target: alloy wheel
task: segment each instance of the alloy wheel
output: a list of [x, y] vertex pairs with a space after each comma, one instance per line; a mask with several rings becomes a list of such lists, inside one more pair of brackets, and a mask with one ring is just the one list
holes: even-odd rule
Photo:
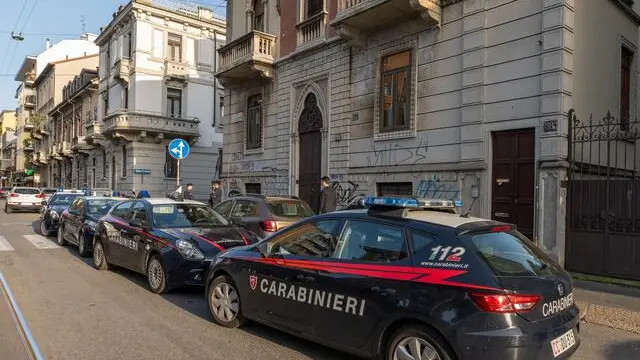
[[211, 302], [215, 315], [221, 320], [225, 322], [230, 322], [234, 320], [238, 314], [239, 306], [238, 296], [234, 288], [230, 285], [224, 282], [217, 285], [211, 293]]
[[94, 249], [93, 255], [94, 263], [96, 267], [100, 267], [102, 264], [104, 260], [104, 252], [101, 243], [97, 242]]
[[398, 343], [395, 348], [393, 354], [393, 360], [441, 360], [440, 356], [434, 347], [427, 341], [421, 338], [415, 337], [407, 337]]
[[148, 276], [149, 282], [153, 290], [160, 288], [164, 277], [164, 271], [162, 265], [158, 259], [153, 258], [149, 264], [148, 271]]

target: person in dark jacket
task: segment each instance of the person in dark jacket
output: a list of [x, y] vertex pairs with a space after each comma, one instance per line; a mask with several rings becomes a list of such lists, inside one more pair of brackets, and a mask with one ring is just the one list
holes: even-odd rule
[[193, 189], [193, 185], [192, 183], [188, 183], [186, 186], [186, 190], [184, 193], [184, 199], [193, 200], [193, 195], [192, 191]]
[[222, 200], [222, 191], [220, 187], [220, 182], [215, 181], [212, 185], [212, 190], [209, 197], [209, 205], [213, 207], [214, 207], [219, 204]]
[[334, 189], [330, 185], [330, 181], [329, 177], [325, 176], [321, 180], [321, 184], [322, 188], [319, 203], [318, 214], [326, 213], [335, 211], [337, 206], [337, 195]]

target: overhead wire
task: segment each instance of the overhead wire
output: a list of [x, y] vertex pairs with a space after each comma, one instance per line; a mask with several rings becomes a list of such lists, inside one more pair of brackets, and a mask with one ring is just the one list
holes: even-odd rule
[[[35, 0], [28, 15], [27, 16], [21, 29], [19, 33], [21, 33], [26, 27], [29, 22], [34, 11], [37, 6], [39, 0]], [[16, 52], [19, 46], [19, 42], [16, 41], [10, 56], [7, 64], [10, 68], [12, 62], [15, 57]], [[26, 0], [21, 11], [20, 16], [21, 16], [24, 10], [24, 6], [27, 2]], [[3, 67], [0, 68], [1, 73], [4, 69], [4, 65], [3, 63]], [[19, 19], [18, 19], [15, 26], [17, 29], [17, 24], [19, 23]]]
[[[1, 73], [4, 69], [7, 58], [7, 57], [10, 52], [15, 53], [15, 47], [18, 45], [13, 41], [13, 37], [11, 37], [11, 39], [7, 44], [7, 49], [4, 54], [4, 56], [2, 60], [2, 62], [0, 62], [0, 71]], [[22, 6], [15, 23], [12, 31], [11, 32], [12, 35], [16, 32], [19, 22], [25, 9], [28, 2], [28, 0], [24, 0]]]

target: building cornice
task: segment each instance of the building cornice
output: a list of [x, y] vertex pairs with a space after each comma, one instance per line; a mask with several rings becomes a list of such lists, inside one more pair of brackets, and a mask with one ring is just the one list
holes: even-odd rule
[[619, 8], [634, 22], [636, 26], [640, 26], [640, 15], [633, 10], [632, 5], [634, 3], [627, 0], [609, 0], [611, 1]]

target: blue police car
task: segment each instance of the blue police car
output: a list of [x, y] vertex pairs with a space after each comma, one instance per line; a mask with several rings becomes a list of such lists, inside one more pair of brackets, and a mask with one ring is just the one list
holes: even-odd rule
[[92, 242], [96, 227], [98, 222], [101, 217], [107, 214], [111, 207], [120, 202], [127, 200], [127, 198], [106, 197], [94, 196], [82, 196], [75, 198], [66, 211], [63, 211], [60, 217], [60, 223], [57, 235], [57, 241], [60, 246], [65, 246], [68, 242], [78, 246], [79, 255], [83, 257], [88, 256], [92, 249]]
[[567, 359], [579, 347], [579, 311], [574, 302], [572, 279], [562, 268], [509, 224], [457, 214], [452, 202], [418, 199], [369, 197], [364, 202], [368, 209], [342, 211], [315, 216], [301, 221], [254, 245], [231, 249], [219, 255], [212, 264], [206, 284], [207, 301], [214, 321], [223, 327], [237, 327], [250, 319], [356, 355], [391, 360], [403, 359], [472, 360], [517, 359]]

